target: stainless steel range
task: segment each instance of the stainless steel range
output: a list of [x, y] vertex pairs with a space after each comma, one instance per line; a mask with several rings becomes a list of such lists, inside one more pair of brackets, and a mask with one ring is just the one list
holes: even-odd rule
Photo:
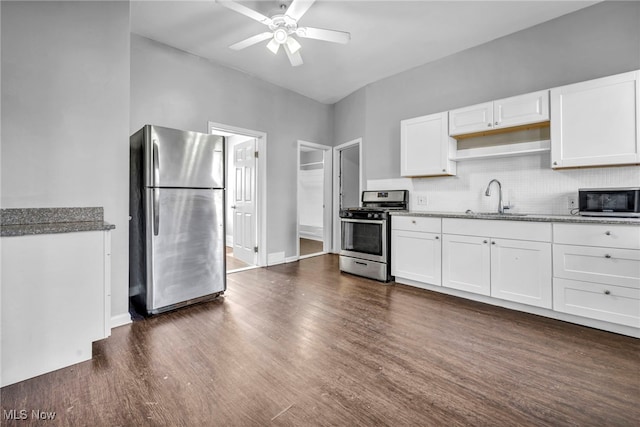
[[362, 207], [342, 209], [340, 212], [341, 228], [340, 270], [346, 272], [386, 282], [391, 281], [390, 235], [390, 211], [407, 210], [408, 206], [408, 190], [394, 190], [390, 191], [363, 191], [362, 196]]

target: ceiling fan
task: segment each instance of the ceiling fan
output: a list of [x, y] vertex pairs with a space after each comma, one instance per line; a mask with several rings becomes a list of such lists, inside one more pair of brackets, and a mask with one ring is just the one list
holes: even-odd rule
[[255, 35], [230, 46], [234, 50], [240, 50], [271, 38], [267, 45], [267, 49], [276, 54], [282, 44], [292, 66], [302, 65], [303, 61], [300, 53], [301, 45], [293, 36], [345, 44], [350, 41], [350, 33], [346, 32], [309, 27], [298, 27], [298, 22], [316, 0], [293, 0], [288, 8], [285, 3], [280, 3], [280, 10], [287, 10], [283, 13], [268, 17], [233, 0], [216, 0], [220, 5], [237, 12], [268, 26], [270, 31]]

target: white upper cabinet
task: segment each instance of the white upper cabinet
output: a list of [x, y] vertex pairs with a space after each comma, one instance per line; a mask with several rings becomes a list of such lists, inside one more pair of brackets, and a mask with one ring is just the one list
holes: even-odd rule
[[638, 83], [640, 70], [551, 89], [551, 160], [553, 168], [634, 164], [640, 163], [639, 144], [640, 136], [639, 125], [640, 121], [639, 104], [640, 92]]
[[456, 163], [450, 160], [456, 149], [456, 141], [448, 135], [448, 113], [444, 112], [401, 121], [401, 176], [410, 176], [456, 175]]
[[449, 111], [449, 135], [460, 135], [508, 128], [536, 123], [544, 122], [549, 120], [549, 92], [546, 90], [517, 96]]
[[548, 121], [550, 117], [549, 112], [549, 91], [545, 90], [537, 92], [508, 98], [500, 100], [494, 102], [494, 128], [501, 128], [518, 126]]
[[493, 129], [493, 102], [489, 102], [449, 111], [449, 135], [456, 135], [486, 131]]

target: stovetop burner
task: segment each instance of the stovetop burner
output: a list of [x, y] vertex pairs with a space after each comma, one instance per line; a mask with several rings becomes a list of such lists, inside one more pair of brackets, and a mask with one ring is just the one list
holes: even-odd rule
[[365, 219], [385, 219], [389, 217], [388, 212], [393, 211], [406, 211], [408, 207], [408, 190], [395, 190], [391, 191], [364, 191], [362, 194], [362, 206], [346, 208], [340, 210], [340, 217], [344, 218]]

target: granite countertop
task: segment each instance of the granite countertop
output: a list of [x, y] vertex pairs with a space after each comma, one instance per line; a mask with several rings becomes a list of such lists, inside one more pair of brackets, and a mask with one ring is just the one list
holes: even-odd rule
[[115, 225], [108, 223], [103, 220], [104, 211], [102, 207], [89, 207], [87, 208], [32, 208], [0, 209], [0, 236], [4, 237], [43, 234], [54, 234], [87, 231], [103, 231], [115, 229]]
[[450, 212], [434, 212], [408, 211], [396, 212], [392, 211], [390, 215], [397, 216], [433, 217], [448, 218], [478, 219], [485, 220], [505, 220], [535, 222], [551, 222], [574, 223], [608, 224], [629, 225], [635, 225], [640, 226], [640, 219], [634, 218], [593, 217], [588, 217], [573, 215], [555, 215], [533, 214], [498, 214], [476, 213]]

